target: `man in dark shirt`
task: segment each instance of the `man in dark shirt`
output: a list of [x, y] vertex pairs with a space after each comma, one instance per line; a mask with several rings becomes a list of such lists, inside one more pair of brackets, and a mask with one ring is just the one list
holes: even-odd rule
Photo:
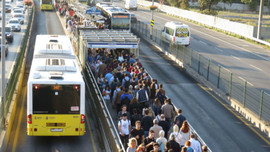
[[147, 108], [145, 111], [145, 116], [142, 118], [141, 123], [142, 129], [143, 127], [145, 137], [147, 137], [149, 132], [149, 130], [153, 125], [153, 120], [151, 116], [149, 116], [149, 111]]
[[158, 124], [158, 125], [162, 127], [165, 133], [165, 138], [168, 138], [168, 134], [169, 130], [170, 129], [169, 124], [165, 119], [165, 118], [164, 114], [161, 114], [161, 118]]
[[146, 152], [151, 152], [149, 151], [153, 150], [153, 147], [155, 143], [154, 135], [154, 131], [152, 130], [149, 131], [149, 136], [145, 138], [144, 142], [144, 144], [145, 142]]
[[175, 141], [175, 137], [172, 133], [172, 135], [170, 135], [170, 140], [168, 141], [171, 147], [171, 149], [172, 149], [176, 152], [180, 152], [181, 150], [180, 145]]
[[138, 119], [135, 124], [136, 128], [132, 129], [131, 133], [131, 137], [135, 137], [137, 139], [137, 143], [139, 143], [136, 145], [140, 145], [144, 140], [144, 131], [141, 127], [141, 123]]
[[187, 119], [182, 115], [182, 111], [180, 107], [177, 111], [178, 116], [175, 117], [174, 125], [175, 124], [177, 124], [180, 130], [180, 127], [181, 129], [183, 122]]

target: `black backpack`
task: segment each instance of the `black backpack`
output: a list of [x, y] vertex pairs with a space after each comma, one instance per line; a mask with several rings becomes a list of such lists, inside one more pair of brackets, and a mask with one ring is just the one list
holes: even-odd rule
[[130, 85], [130, 79], [128, 80], [127, 81], [124, 77], [124, 88], [128, 89]]
[[129, 111], [130, 98], [129, 100], [128, 96], [125, 96], [125, 98], [121, 100], [121, 105], [126, 105], [127, 107], [127, 111]]
[[166, 96], [161, 93], [163, 92], [159, 91], [158, 90], [156, 97], [157, 98], [158, 98], [162, 105], [163, 105], [166, 98]]

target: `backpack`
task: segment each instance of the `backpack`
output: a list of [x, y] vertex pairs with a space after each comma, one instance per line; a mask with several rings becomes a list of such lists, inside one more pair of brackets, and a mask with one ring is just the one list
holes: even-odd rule
[[158, 91], [156, 95], [156, 99], [157, 97], [163, 106], [164, 102], [165, 98], [166, 100], [166, 96], [161, 93], [163, 92], [159, 91]]
[[124, 88], [127, 88], [128, 89], [130, 85], [130, 79], [128, 80], [127, 81], [124, 77]]
[[125, 96], [125, 98], [121, 100], [121, 105], [126, 105], [127, 107], [127, 111], [129, 111], [130, 98], [129, 100], [128, 96]]

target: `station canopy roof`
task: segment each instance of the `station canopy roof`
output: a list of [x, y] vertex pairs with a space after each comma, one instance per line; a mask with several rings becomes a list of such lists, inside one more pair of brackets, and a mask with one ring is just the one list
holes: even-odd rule
[[133, 48], [137, 49], [139, 45], [139, 38], [138, 38], [129, 31], [108, 30], [106, 30], [80, 29], [80, 34], [83, 38], [87, 42], [88, 48], [125, 48], [129, 49]]

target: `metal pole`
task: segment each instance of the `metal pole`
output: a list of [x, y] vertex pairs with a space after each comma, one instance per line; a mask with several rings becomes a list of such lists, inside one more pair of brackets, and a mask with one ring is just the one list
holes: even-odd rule
[[[152, 39], [153, 29], [152, 25], [151, 27], [150, 25], [150, 39]], [[153, 10], [151, 8], [151, 22], [153, 19]], [[154, 6], [154, 0], [152, 0], [152, 6]], [[150, 24], [151, 24], [151, 23], [150, 22]]]
[[4, 125], [5, 119], [4, 115], [5, 95], [5, 0], [2, 0], [2, 31], [1, 48], [1, 66], [2, 64], [1, 73], [1, 79], [2, 77], [1, 82], [1, 117], [0, 115], [1, 123], [1, 129], [5, 129], [5, 123]]
[[246, 95], [247, 85], [247, 81], [245, 81], [244, 86], [243, 100], [243, 107], [247, 106], [246, 105]]
[[261, 97], [260, 106], [259, 117], [261, 121], [262, 114], [263, 102], [263, 98], [264, 92], [265, 91], [261, 90]]
[[219, 88], [220, 79], [221, 67], [219, 64], [218, 75], [217, 89], [218, 88]]
[[264, 0], [260, 0], [260, 6], [259, 15], [258, 26], [257, 35], [257, 39], [260, 39], [261, 35], [261, 25], [262, 23], [261, 22], [263, 14], [263, 12]]

